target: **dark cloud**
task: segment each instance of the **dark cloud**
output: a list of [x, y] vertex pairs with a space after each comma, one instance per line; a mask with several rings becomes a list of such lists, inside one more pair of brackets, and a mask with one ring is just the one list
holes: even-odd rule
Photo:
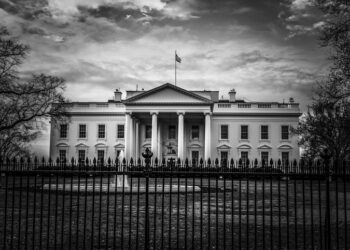
[[11, 14], [17, 15], [25, 19], [30, 20], [36, 19], [45, 16], [49, 16], [51, 15], [47, 8], [48, 5], [47, 0], [39, 0], [31, 1], [29, 0], [25, 1], [17, 0], [0, 0], [0, 8]]

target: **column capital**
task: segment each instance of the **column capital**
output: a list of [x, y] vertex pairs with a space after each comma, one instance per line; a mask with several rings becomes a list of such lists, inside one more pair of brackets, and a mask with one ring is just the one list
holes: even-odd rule
[[184, 111], [181, 111], [177, 112], [177, 115], [185, 115], [186, 112]]
[[206, 111], [202, 113], [206, 116], [207, 115], [212, 115], [212, 112], [208, 111]]
[[126, 111], [125, 114], [128, 115], [132, 115], [132, 111]]
[[155, 114], [156, 115], [158, 115], [159, 112], [157, 111], [151, 111], [150, 114], [151, 116]]

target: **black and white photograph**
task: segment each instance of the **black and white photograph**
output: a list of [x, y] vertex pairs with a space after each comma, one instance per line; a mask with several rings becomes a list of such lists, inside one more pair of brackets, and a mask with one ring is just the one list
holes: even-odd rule
[[350, 2], [345, 0], [52, 0], [0, 0], [0, 249], [109, 249], [275, 249], [350, 250]]

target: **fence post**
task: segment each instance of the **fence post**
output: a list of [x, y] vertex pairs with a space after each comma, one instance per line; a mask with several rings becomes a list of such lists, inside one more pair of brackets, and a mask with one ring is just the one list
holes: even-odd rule
[[142, 152], [142, 155], [145, 159], [145, 165], [146, 163], [145, 170], [146, 185], [145, 190], [145, 214], [145, 250], [148, 250], [149, 248], [149, 175], [151, 158], [153, 155], [153, 154], [149, 149], [148, 147], [143, 154]]
[[324, 165], [326, 173], [326, 202], [325, 221], [325, 229], [324, 233], [325, 243], [325, 249], [330, 250], [331, 248], [331, 234], [330, 207], [330, 180], [331, 182], [330, 175], [330, 160], [331, 156], [330, 152], [326, 149], [322, 152], [321, 157], [322, 157], [324, 161]]

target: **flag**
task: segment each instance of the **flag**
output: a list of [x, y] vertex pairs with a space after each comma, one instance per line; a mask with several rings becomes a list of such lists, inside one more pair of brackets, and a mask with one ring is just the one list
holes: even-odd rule
[[176, 62], [177, 62], [181, 63], [181, 59], [175, 52], [175, 58]]

